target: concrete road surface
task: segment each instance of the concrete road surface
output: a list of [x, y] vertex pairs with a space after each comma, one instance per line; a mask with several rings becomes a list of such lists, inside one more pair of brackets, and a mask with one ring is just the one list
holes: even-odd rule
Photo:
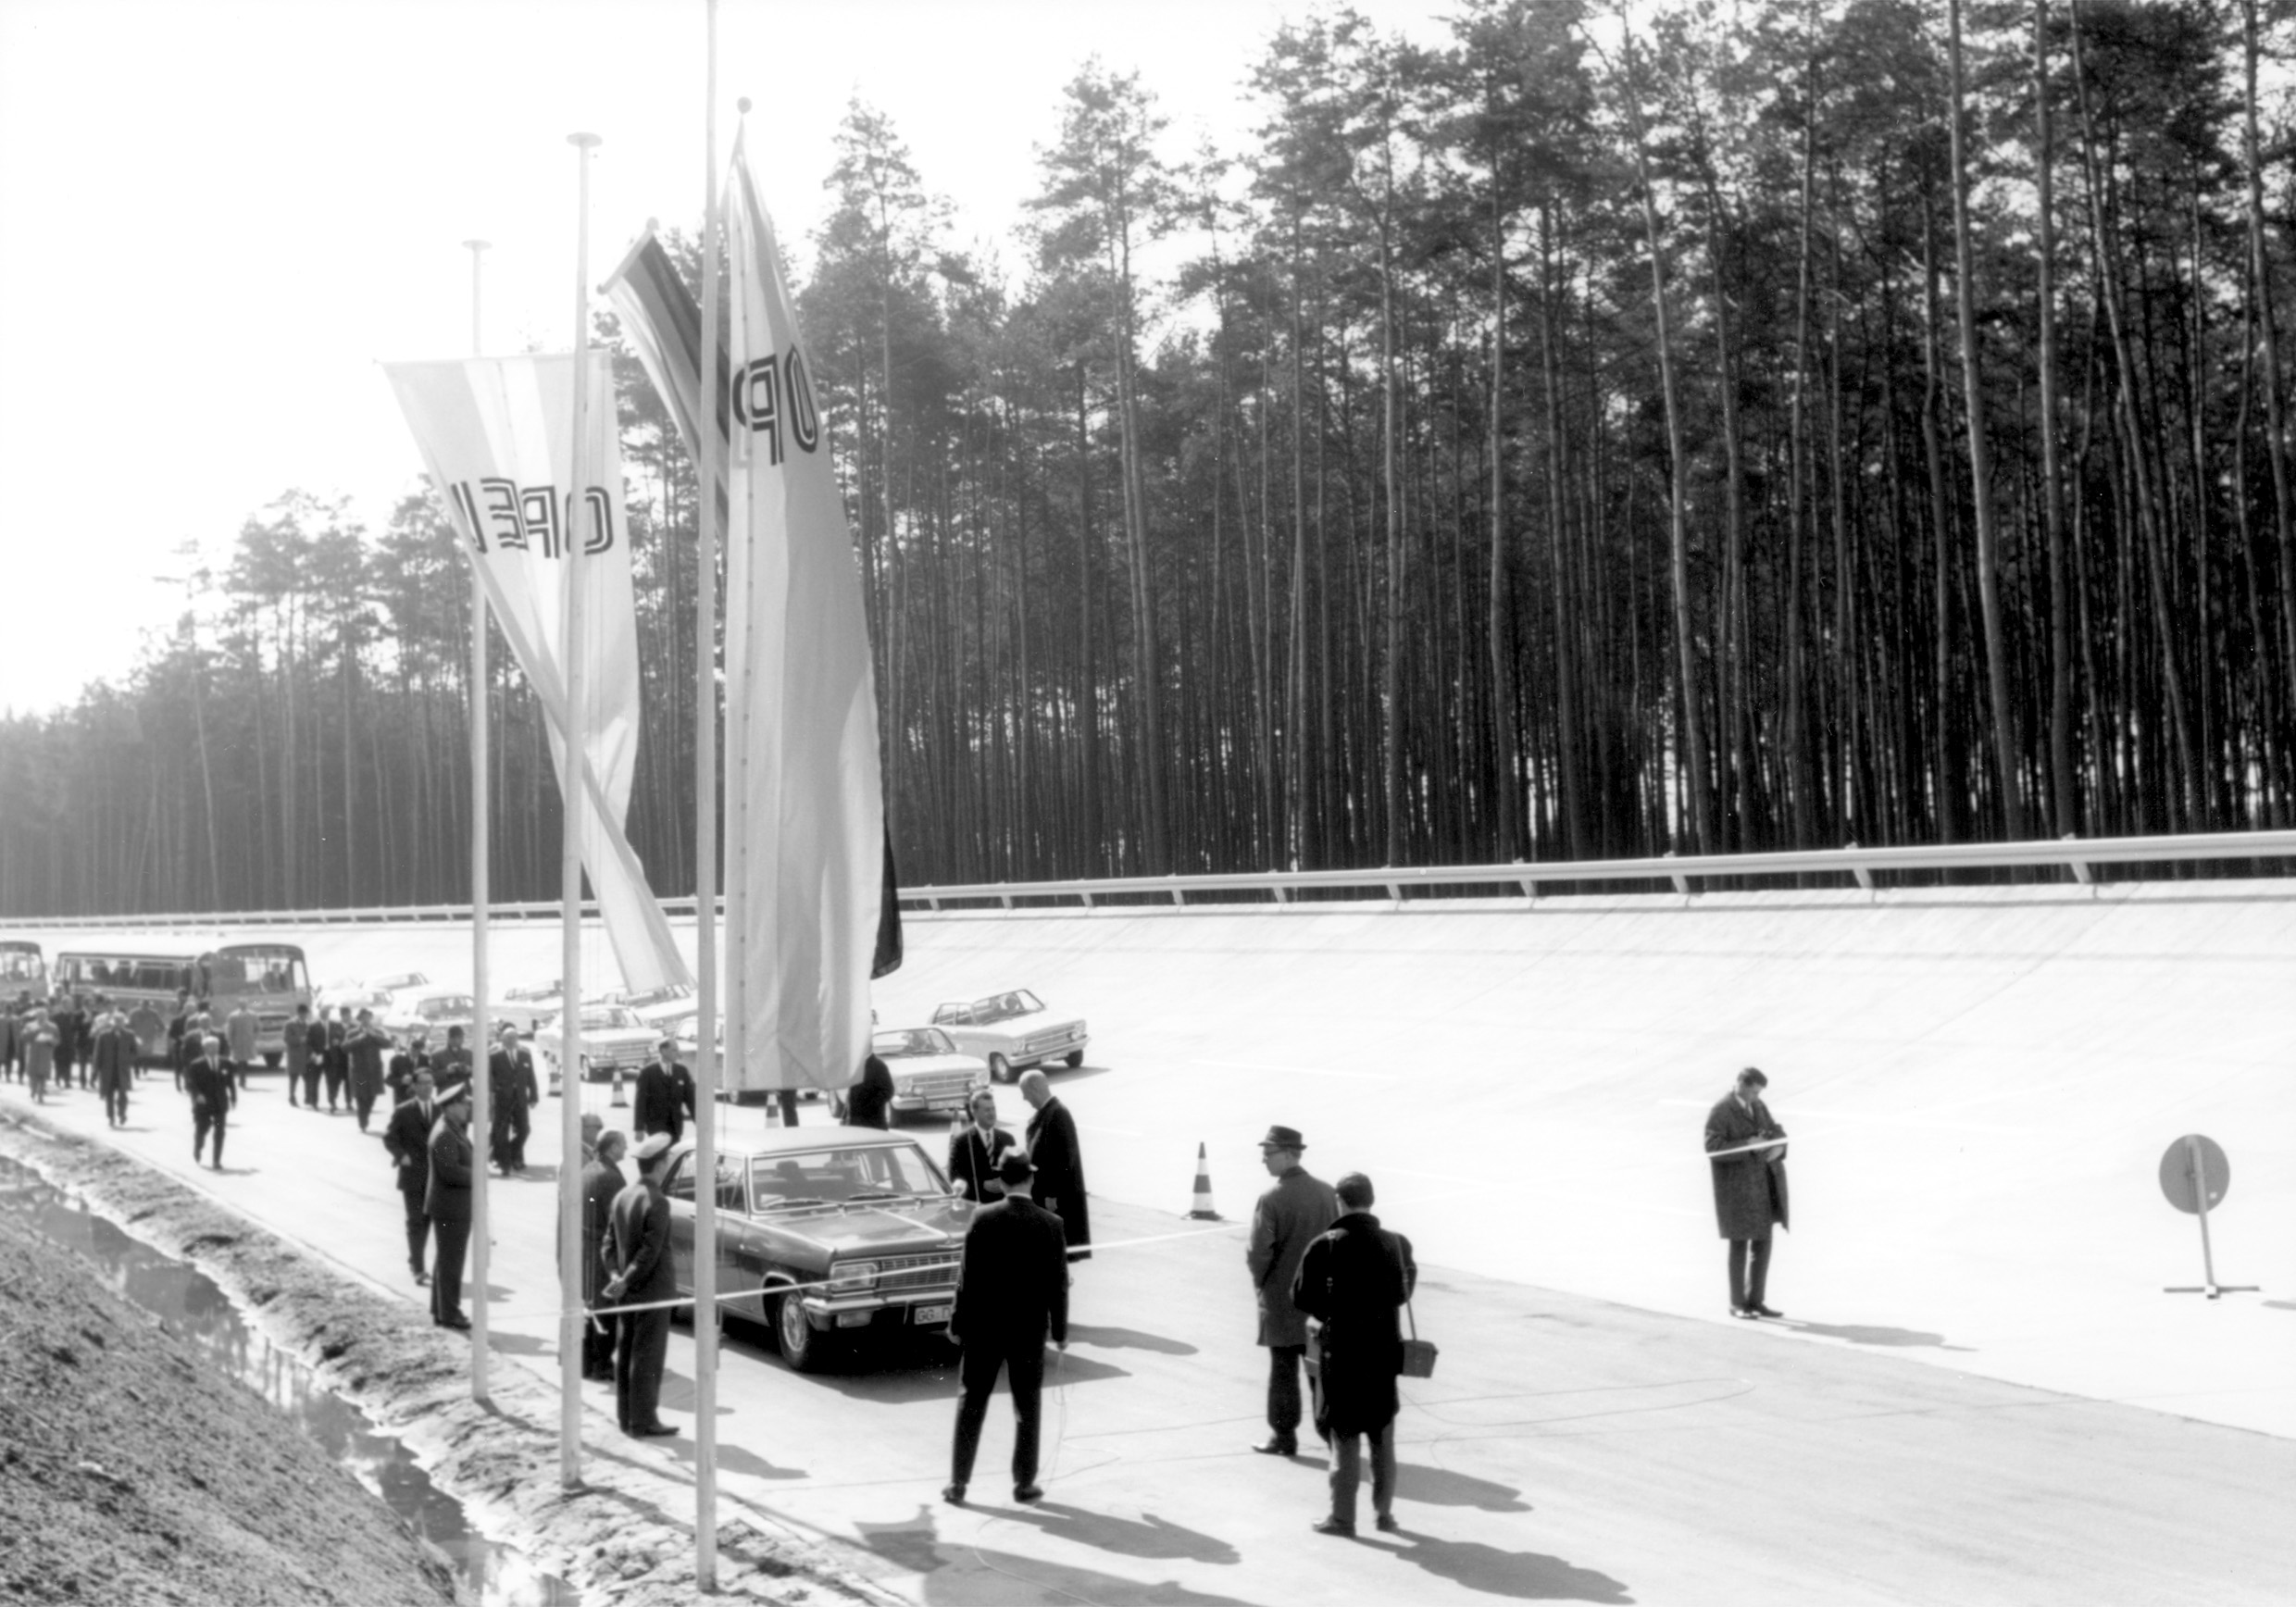
[[[720, 1378], [719, 1461], [725, 1488], [819, 1534], [902, 1597], [931, 1604], [1079, 1601], [1109, 1607], [1517, 1600], [1665, 1603], [2284, 1601], [2296, 1568], [2296, 1442], [2032, 1389], [1903, 1358], [1924, 1337], [1800, 1317], [1806, 1306], [1781, 1290], [1787, 1321], [1753, 1327], [1645, 1311], [1445, 1266], [1423, 1247], [1419, 1326], [1443, 1347], [1436, 1377], [1407, 1383], [1399, 1432], [1402, 1534], [1341, 1541], [1308, 1532], [1324, 1501], [1321, 1452], [1286, 1462], [1257, 1456], [1265, 1354], [1254, 1348], [1239, 1223], [1199, 1230], [1178, 1215], [1109, 1201], [1094, 1204], [1103, 1253], [1077, 1270], [1073, 1340], [1048, 1399], [1043, 1503], [1014, 1505], [1001, 1477], [1011, 1442], [1009, 1412], [994, 1408], [967, 1509], [943, 1505], [955, 1375], [936, 1349], [866, 1353], [824, 1377], [792, 1375], [755, 1332], [730, 1337]], [[94, 1093], [72, 1091], [47, 1107], [51, 1119], [140, 1155], [414, 1304], [388, 1159], [349, 1118], [289, 1108], [280, 1076], [261, 1076], [242, 1101], [222, 1174], [193, 1166], [188, 1112], [164, 1072], [144, 1079], [126, 1132], [108, 1131]], [[557, 1106], [543, 1102], [525, 1180], [494, 1182], [493, 1345], [504, 1364], [555, 1370], [556, 1294], [551, 1243]], [[1522, 1200], [1523, 1155], [1465, 1121], [1449, 1181], [1486, 1190], [1488, 1231], [1533, 1245], [1595, 1229], [1597, 1211]], [[666, 1415], [681, 1436], [641, 1446], [608, 1436], [615, 1452], [691, 1463], [693, 1349], [683, 1330], [672, 1341]], [[1231, 1172], [1222, 1205], [1242, 1217], [1251, 1185]]]

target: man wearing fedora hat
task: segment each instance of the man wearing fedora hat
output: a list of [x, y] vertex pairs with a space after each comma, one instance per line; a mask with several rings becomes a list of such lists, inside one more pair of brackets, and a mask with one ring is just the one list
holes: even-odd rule
[[666, 1359], [670, 1311], [663, 1302], [676, 1299], [676, 1283], [670, 1248], [670, 1211], [660, 1181], [668, 1167], [672, 1140], [664, 1132], [645, 1138], [632, 1152], [640, 1175], [615, 1197], [610, 1212], [607, 1265], [611, 1275], [601, 1291], [611, 1304], [654, 1307], [618, 1312], [618, 1339], [613, 1360], [618, 1417], [624, 1432], [634, 1439], [675, 1434], [676, 1430], [658, 1420], [658, 1396]]
[[460, 1080], [440, 1090], [436, 1105], [439, 1114], [429, 1139], [429, 1170], [424, 1204], [433, 1238], [431, 1311], [435, 1325], [464, 1331], [472, 1326], [461, 1309], [462, 1271], [472, 1225], [476, 1156], [468, 1132], [470, 1119], [470, 1084]]
[[1333, 1187], [1309, 1175], [1301, 1164], [1305, 1143], [1296, 1128], [1272, 1125], [1260, 1143], [1263, 1165], [1276, 1182], [1255, 1203], [1246, 1258], [1254, 1285], [1259, 1309], [1258, 1343], [1271, 1352], [1266, 1411], [1271, 1437], [1252, 1448], [1259, 1453], [1290, 1457], [1297, 1453], [1297, 1429], [1304, 1414], [1300, 1377], [1306, 1352], [1306, 1318], [1292, 1302], [1292, 1290], [1300, 1265], [1313, 1241], [1330, 1227], [1341, 1214]]

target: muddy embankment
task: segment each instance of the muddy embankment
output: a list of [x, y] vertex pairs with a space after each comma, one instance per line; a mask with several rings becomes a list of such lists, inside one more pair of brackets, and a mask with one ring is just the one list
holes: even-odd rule
[[[72, 1252], [14, 1242], [0, 1265], [0, 1600], [381, 1604], [453, 1600], [452, 1580], [382, 1509], [252, 1392], [206, 1368], [144, 1314], [75, 1273]], [[474, 1527], [518, 1549], [591, 1601], [643, 1607], [694, 1601], [692, 1485], [653, 1469], [593, 1413], [581, 1489], [559, 1487], [556, 1390], [524, 1367], [497, 1357], [486, 1404], [470, 1399], [468, 1342], [207, 1199], [104, 1146], [57, 1133], [31, 1115], [0, 1114], [0, 1151], [156, 1248], [193, 1264], [232, 1296], [251, 1324], [412, 1451], [435, 1486], [459, 1501]], [[720, 1497], [718, 1583], [723, 1597], [817, 1607], [889, 1600], [770, 1516]]]

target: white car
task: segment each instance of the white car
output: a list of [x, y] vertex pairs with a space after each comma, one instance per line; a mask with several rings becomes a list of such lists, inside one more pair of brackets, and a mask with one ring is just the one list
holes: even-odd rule
[[891, 1111], [895, 1118], [917, 1114], [948, 1115], [963, 1111], [973, 1093], [991, 1085], [991, 1070], [984, 1059], [961, 1052], [944, 1029], [931, 1026], [878, 1030], [872, 1035], [872, 1050], [888, 1066], [896, 1087]]
[[655, 989], [615, 991], [594, 1002], [619, 1004], [629, 1009], [641, 1019], [668, 1030], [680, 1018], [691, 1020], [698, 1012], [695, 988], [685, 984], [670, 983]]
[[422, 1032], [433, 1045], [443, 1046], [450, 1028], [461, 1027], [468, 1042], [475, 1029], [475, 1002], [468, 992], [437, 989], [400, 994], [378, 1015], [378, 1024], [401, 1042], [408, 1042], [417, 1032]]
[[959, 1051], [984, 1059], [995, 1082], [1010, 1082], [1023, 1069], [1059, 1061], [1073, 1068], [1082, 1065], [1089, 1038], [1084, 1018], [1052, 1014], [1033, 993], [1023, 988], [992, 994], [974, 1001], [945, 1003], [935, 1008], [931, 1023], [946, 1031]]
[[[644, 1022], [625, 1006], [615, 1004], [584, 1004], [580, 1013], [580, 1075], [585, 1081], [610, 1081], [618, 1068], [631, 1077], [655, 1056], [655, 1047], [665, 1034]], [[533, 1034], [533, 1047], [547, 1087], [555, 1090], [559, 1084], [565, 1036], [561, 1018], [555, 1015]]]
[[340, 983], [319, 990], [314, 1003], [318, 1014], [331, 1016], [346, 1006], [355, 1016], [361, 1009], [371, 1010], [380, 1015], [390, 1007], [393, 1002], [390, 992], [358, 982]]
[[514, 1025], [523, 1036], [531, 1038], [543, 1024], [558, 1014], [563, 1004], [561, 985], [555, 980], [545, 985], [514, 987], [505, 990], [491, 1007], [490, 1014], [494, 1022]]
[[393, 995], [430, 987], [430, 980], [424, 973], [410, 971], [369, 978], [366, 984], [368, 988]]

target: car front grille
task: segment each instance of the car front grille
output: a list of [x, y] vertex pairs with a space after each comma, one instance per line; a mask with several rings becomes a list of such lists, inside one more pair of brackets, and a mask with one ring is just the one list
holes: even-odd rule
[[1030, 1053], [1042, 1053], [1070, 1043], [1078, 1035], [1073, 1027], [1064, 1027], [1059, 1028], [1033, 1035], [1025, 1040], [1025, 1052]]
[[929, 1254], [892, 1257], [880, 1260], [877, 1287], [880, 1292], [944, 1287], [955, 1284], [959, 1261], [954, 1253], [937, 1252]]
[[961, 1094], [968, 1090], [973, 1080], [972, 1075], [963, 1071], [918, 1074], [905, 1080], [905, 1092], [912, 1096], [934, 1099]]

